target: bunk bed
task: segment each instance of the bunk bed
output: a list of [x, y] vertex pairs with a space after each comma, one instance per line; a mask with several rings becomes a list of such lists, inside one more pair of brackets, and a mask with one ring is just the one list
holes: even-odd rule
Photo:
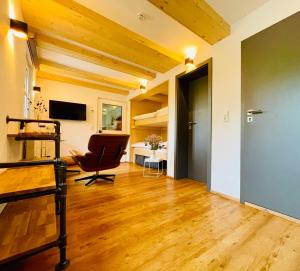
[[[146, 137], [152, 134], [156, 134], [161, 136], [163, 141], [167, 141], [168, 135], [167, 133], [168, 129], [168, 81], [166, 81], [149, 90], [145, 93], [142, 93], [132, 98], [130, 102], [130, 142], [131, 146], [130, 151], [130, 160], [138, 164], [143, 165], [143, 159], [150, 157], [152, 153], [150, 149], [144, 145], [144, 141]], [[163, 160], [164, 169], [167, 165], [167, 143], [165, 143], [163, 149], [156, 151], [156, 157]]]
[[167, 127], [168, 123], [168, 107], [164, 107], [164, 108], [158, 110], [154, 112], [149, 113], [140, 115], [133, 117], [134, 122], [134, 126], [137, 127], [143, 126], [150, 127]]

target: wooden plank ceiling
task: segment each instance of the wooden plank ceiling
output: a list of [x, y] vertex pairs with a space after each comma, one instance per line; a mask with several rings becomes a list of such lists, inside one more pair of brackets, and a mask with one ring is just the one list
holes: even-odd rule
[[[138, 34], [131, 31], [73, 0], [21, 0], [24, 19], [29, 25], [30, 29], [35, 35], [36, 43], [38, 47], [104, 67], [135, 76], [136, 80], [129, 82], [122, 81], [118, 79], [60, 64], [49, 60], [41, 59], [40, 71], [38, 73], [38, 77], [101, 90], [126, 95], [133, 89], [138, 89], [138, 78], [150, 80], [156, 78], [156, 72], [165, 72], [183, 62], [183, 56], [169, 50]], [[167, 1], [163, 0], [148, 0], [198, 35], [212, 44], [230, 34], [230, 27], [204, 0], [188, 0], [184, 1], [178, 0]], [[154, 94], [152, 90], [147, 97], [154, 101], [167, 101], [166, 93], [159, 93]]]
[[130, 91], [121, 89], [95, 83], [91, 82], [89, 82], [62, 75], [42, 71], [38, 71], [37, 76], [38, 78], [50, 80], [79, 86], [93, 89], [97, 89], [99, 90], [117, 94], [125, 95], [125, 96], [129, 94], [129, 92]]
[[117, 87], [125, 88], [133, 90], [138, 88], [140, 86], [137, 82], [135, 83], [122, 81], [117, 79], [101, 75], [100, 75], [96, 73], [89, 72], [72, 67], [64, 65], [48, 60], [44, 59], [40, 59], [40, 70], [43, 71], [50, 73], [59, 73], [57, 74], [63, 73], [64, 75], [76, 77], [76, 76], [81, 78], [87, 80], [95, 81], [99, 83], [109, 84], [114, 86]]
[[221, 40], [230, 34], [230, 25], [217, 13], [208, 5], [206, 1], [202, 0], [147, 0], [160, 9], [168, 15], [202, 38], [211, 44], [215, 44], [217, 42]]
[[98, 50], [158, 72], [165, 72], [178, 65], [183, 60], [182, 56], [163, 47], [131, 31], [99, 14], [72, 0], [22, 0], [22, 8], [25, 21], [38, 32], [49, 32], [70, 40], [77, 42]]
[[38, 47], [76, 58], [85, 61], [108, 68], [121, 72], [125, 73], [141, 78], [149, 80], [153, 80], [156, 76], [156, 74], [143, 68], [136, 66], [108, 56], [76, 45], [71, 43], [48, 36], [39, 33], [36, 37]]

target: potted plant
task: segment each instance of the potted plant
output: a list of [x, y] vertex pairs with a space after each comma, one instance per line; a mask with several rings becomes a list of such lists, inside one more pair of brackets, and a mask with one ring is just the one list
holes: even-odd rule
[[145, 138], [145, 144], [146, 146], [150, 146], [152, 153], [150, 157], [152, 159], [154, 159], [155, 158], [156, 150], [160, 149], [162, 147], [161, 145], [162, 141], [161, 137], [155, 134], [152, 134]]

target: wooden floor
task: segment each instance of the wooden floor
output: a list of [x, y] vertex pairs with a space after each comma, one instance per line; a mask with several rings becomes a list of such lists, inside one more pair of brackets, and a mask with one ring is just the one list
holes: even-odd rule
[[[188, 180], [175, 181], [164, 176], [158, 179], [147, 179], [142, 177], [140, 168], [124, 164], [118, 170], [118, 175], [114, 184], [101, 182], [86, 188], [82, 182], [74, 183], [74, 175], [69, 177], [68, 208], [68, 255], [72, 263], [67, 270], [102, 271], [116, 270], [120, 271], [139, 270], [145, 271], [150, 270], [194, 270], [201, 271], [216, 270], [239, 271], [243, 270], [276, 271], [300, 271], [300, 225], [229, 200], [207, 192], [205, 186], [199, 182]], [[57, 249], [52, 250], [35, 256], [9, 268], [15, 271], [52, 270], [58, 259]]]

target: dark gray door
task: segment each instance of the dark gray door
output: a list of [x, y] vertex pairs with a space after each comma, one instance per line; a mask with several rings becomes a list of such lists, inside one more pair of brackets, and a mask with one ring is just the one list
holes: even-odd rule
[[192, 179], [197, 180], [204, 182], [207, 182], [207, 160], [209, 141], [209, 133], [208, 110], [208, 76], [204, 76], [194, 80], [189, 83], [189, 127], [188, 159], [188, 177]]
[[299, 29], [300, 23], [300, 12], [242, 42], [242, 98], [243, 102], [242, 119], [243, 132], [242, 151], [241, 194], [242, 201], [252, 203], [300, 219], [300, 213], [300, 33]]

